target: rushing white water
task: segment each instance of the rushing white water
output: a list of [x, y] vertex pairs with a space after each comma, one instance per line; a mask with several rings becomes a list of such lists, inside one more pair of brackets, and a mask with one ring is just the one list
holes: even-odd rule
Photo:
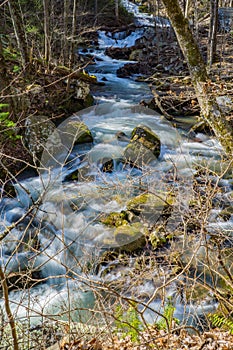
[[148, 26], [157, 26], [169, 28], [170, 26], [170, 22], [168, 19], [156, 16], [153, 16], [153, 14], [143, 13], [140, 12], [139, 7], [138, 5], [127, 0], [122, 0], [123, 7], [124, 6], [127, 10], [127, 11], [133, 14], [135, 19], [135, 23], [138, 25], [143, 27]]
[[132, 32], [131, 32], [128, 36], [126, 32], [122, 32], [122, 36], [121, 33], [113, 33], [104, 31], [100, 31], [98, 32], [99, 36], [99, 47], [102, 48], [110, 47], [112, 46], [121, 48], [134, 46], [137, 39], [138, 39], [142, 36], [144, 32], [144, 28], [139, 28]]

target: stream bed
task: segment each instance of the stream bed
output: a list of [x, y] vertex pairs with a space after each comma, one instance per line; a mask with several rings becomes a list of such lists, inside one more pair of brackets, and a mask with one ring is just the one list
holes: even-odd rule
[[[104, 307], [109, 313], [116, 300], [116, 295], [135, 299], [145, 320], [150, 323], [156, 322], [165, 309], [167, 297], [171, 297], [175, 308], [174, 317], [191, 325], [197, 325], [203, 314], [215, 310], [218, 304], [211, 292], [204, 292], [199, 283], [195, 284], [190, 276], [174, 271], [170, 259], [166, 264], [164, 256], [169, 256], [169, 249], [174, 253], [182, 251], [184, 263], [193, 262], [201, 278], [210, 278], [204, 276], [206, 249], [203, 241], [219, 233], [223, 238], [230, 257], [232, 245], [233, 217], [230, 213], [225, 220], [218, 216], [222, 209], [232, 205], [233, 191], [232, 176], [218, 176], [218, 167], [224, 175], [224, 157], [221, 147], [216, 139], [200, 133], [197, 136], [198, 142], [190, 138], [185, 130], [175, 128], [161, 116], [150, 109], [140, 106], [138, 102], [152, 97], [148, 85], [131, 79], [124, 79], [116, 77], [116, 70], [127, 62], [112, 59], [104, 54], [104, 49], [115, 42], [118, 46], [132, 45], [135, 39], [144, 34], [141, 28], [127, 38], [123, 34], [114, 39], [108, 33], [100, 32], [100, 46], [90, 50], [97, 64], [88, 67], [89, 73], [96, 75], [98, 81], [104, 81], [106, 85], [96, 87], [93, 93], [96, 101], [95, 105], [72, 116], [56, 129], [54, 136], [59, 142], [59, 131], [71, 119], [81, 119], [89, 129], [93, 137], [93, 143], [78, 145], [72, 148], [67, 140], [63, 138], [58, 152], [42, 157], [43, 168], [38, 177], [29, 178], [15, 184], [17, 198], [3, 198], [0, 204], [1, 231], [5, 232], [8, 226], [14, 226], [1, 243], [1, 265], [7, 275], [25, 272], [25, 287], [21, 284], [18, 290], [11, 290], [10, 295], [11, 308], [15, 318], [22, 321], [30, 318], [30, 325], [36, 325], [46, 319], [88, 323], [105, 322], [101, 314]], [[183, 217], [190, 215], [190, 203], [195, 201], [193, 194], [196, 181], [199, 185], [198, 190], [203, 197], [209, 195], [215, 204], [212, 209], [205, 208], [206, 214], [201, 217], [201, 197], [196, 216], [204, 223], [199, 227], [200, 235], [195, 241], [193, 231], [188, 238], [184, 234], [173, 240], [164, 249], [154, 250], [143, 248], [141, 253], [126, 256], [113, 253], [114, 257], [100, 263], [102, 255], [107, 252], [119, 252], [121, 244], [115, 241], [113, 228], [104, 224], [100, 219], [113, 212], [120, 213], [126, 210], [128, 201], [143, 193], [153, 193], [175, 191], [177, 201], [172, 213], [166, 223], [166, 229], [170, 232], [179, 232]], [[160, 156], [141, 167], [133, 167], [123, 162], [124, 150], [128, 143], [133, 129], [139, 125], [145, 125], [158, 135], [161, 142]], [[69, 175], [82, 170], [82, 178], [71, 180]], [[141, 220], [150, 230], [158, 221], [148, 223], [142, 215]], [[110, 161], [112, 165], [111, 171], [103, 171], [103, 165]], [[204, 170], [210, 166], [215, 170], [203, 177]], [[205, 181], [214, 184], [207, 193]], [[190, 288], [188, 297], [184, 292], [186, 282]], [[190, 298], [191, 293], [196, 294], [200, 293], [200, 300], [194, 296]], [[216, 190], [213, 197], [211, 190], [214, 185]], [[4, 302], [0, 301], [1, 309], [4, 310]], [[163, 216], [163, 207], [158, 214]], [[124, 137], [119, 137], [120, 132]]]

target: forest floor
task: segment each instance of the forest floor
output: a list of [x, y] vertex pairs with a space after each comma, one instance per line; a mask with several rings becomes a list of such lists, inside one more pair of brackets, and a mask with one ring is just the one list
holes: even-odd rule
[[79, 337], [75, 340], [71, 341], [67, 341], [65, 338], [46, 350], [149, 350], [153, 349], [166, 350], [184, 350], [188, 349], [197, 350], [233, 350], [233, 335], [225, 331], [217, 329], [210, 332], [206, 332], [202, 334], [190, 334], [184, 329], [178, 332], [170, 332], [168, 333], [164, 331], [151, 328], [148, 331], [140, 333], [138, 342], [132, 341], [129, 336], [122, 338], [115, 336], [111, 339], [106, 339], [102, 340], [95, 337], [87, 341]]

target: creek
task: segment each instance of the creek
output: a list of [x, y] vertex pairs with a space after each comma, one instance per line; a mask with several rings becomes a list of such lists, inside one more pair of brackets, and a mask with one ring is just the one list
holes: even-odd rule
[[[122, 287], [116, 287], [120, 294], [139, 300], [139, 309], [143, 309], [143, 302], [148, 304], [144, 311], [144, 317], [149, 322], [154, 322], [158, 317], [156, 311], [163, 312], [164, 306], [162, 292], [156, 294], [154, 290], [164, 283], [164, 275], [171, 273], [168, 268], [156, 266], [152, 269], [152, 274], [133, 284], [130, 277], [134, 272], [134, 265], [136, 258], [132, 257], [127, 265], [121, 264], [117, 258], [97, 269], [97, 261], [105, 251], [118, 246], [114, 239], [113, 229], [103, 224], [100, 219], [104, 215], [125, 210], [127, 201], [144, 191], [153, 193], [157, 191], [167, 191], [171, 186], [175, 187], [184, 207], [189, 205], [192, 195], [192, 187], [196, 170], [198, 164], [213, 164], [217, 166], [221, 162], [222, 150], [217, 140], [201, 133], [196, 135], [200, 142], [190, 139], [185, 130], [175, 128], [161, 116], [150, 109], [140, 106], [138, 102], [152, 97], [148, 85], [135, 80], [118, 78], [115, 71], [127, 61], [112, 59], [104, 54], [105, 48], [114, 44], [120, 47], [131, 46], [137, 38], [143, 35], [144, 28], [140, 27], [128, 36], [123, 32], [114, 37], [111, 33], [99, 32], [99, 47], [88, 50], [97, 63], [88, 67], [89, 73], [96, 75], [99, 81], [104, 81], [105, 85], [95, 87], [94, 94], [96, 105], [78, 113], [71, 118], [80, 117], [89, 128], [94, 138], [94, 143], [74, 146], [71, 151], [64, 140], [58, 153], [50, 155], [43, 164], [47, 169], [41, 170], [39, 176], [26, 179], [15, 184], [17, 198], [2, 198], [0, 205], [1, 231], [23, 218], [4, 239], [1, 245], [1, 263], [6, 275], [26, 271], [27, 279], [33, 278], [29, 271], [40, 274], [40, 283], [9, 292], [12, 311], [17, 320], [30, 319], [30, 324], [37, 324], [45, 318], [93, 323], [93, 309], [96, 319], [102, 321], [97, 311], [104, 307], [109, 311], [112, 301], [106, 297], [106, 289], [122, 280]], [[161, 139], [161, 155], [140, 169], [122, 163], [123, 153], [134, 127], [142, 123], [151, 128]], [[178, 291], [176, 281], [163, 288], [167, 296], [173, 296], [176, 317], [192, 324], [195, 317], [216, 308], [216, 302], [208, 297], [200, 304], [186, 304]], [[232, 233], [233, 225], [232, 215], [225, 223], [217, 218], [221, 206], [211, 211], [206, 228], [210, 233], [225, 232], [228, 236]], [[232, 198], [232, 178], [221, 179], [218, 185], [221, 190], [221, 200]], [[78, 170], [82, 170], [83, 175], [82, 179], [66, 181], [66, 177]], [[168, 224], [175, 231], [180, 221], [177, 216], [172, 216]], [[103, 166], [109, 159], [113, 164], [112, 172], [102, 172]], [[195, 244], [192, 241], [187, 249], [191, 257]], [[126, 135], [123, 139], [116, 137], [120, 131]], [[140, 15], [143, 21], [148, 20], [147, 16]], [[98, 299], [102, 296], [102, 307]], [[4, 301], [0, 306], [4, 310]], [[202, 255], [201, 246], [198, 251]], [[213, 176], [213, 182], [217, 179]]]

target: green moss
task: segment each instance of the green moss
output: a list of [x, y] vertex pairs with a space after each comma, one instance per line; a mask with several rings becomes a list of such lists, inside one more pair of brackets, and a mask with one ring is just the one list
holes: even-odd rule
[[165, 207], [173, 205], [175, 198], [173, 194], [165, 192], [158, 192], [157, 194], [153, 194], [147, 193], [137, 196], [130, 200], [127, 204], [127, 210], [130, 210], [138, 213], [139, 214], [146, 209], [155, 210], [162, 209]]
[[149, 239], [153, 248], [156, 249], [163, 246], [164, 245], [171, 239], [173, 238], [173, 234], [169, 233], [166, 232], [164, 226], [162, 225], [160, 226], [158, 226], [154, 231], [150, 233]]
[[104, 224], [108, 226], [114, 227], [118, 227], [123, 225], [127, 225], [129, 224], [127, 220], [128, 218], [128, 216], [126, 212], [124, 211], [120, 211], [122, 212], [114, 212], [110, 213], [107, 217], [102, 218], [100, 221]]
[[140, 249], [144, 247], [146, 242], [145, 237], [148, 233], [147, 230], [141, 223], [137, 222], [130, 225], [124, 225], [117, 227], [115, 231], [114, 232], [115, 239], [118, 244], [120, 247], [120, 249], [126, 251], [131, 252], [135, 250]]
[[220, 214], [219, 215], [222, 219], [226, 221], [230, 219], [231, 215], [233, 215], [233, 207], [231, 206], [228, 207], [222, 210]]
[[85, 123], [79, 120], [70, 120], [66, 126], [65, 130], [67, 134], [68, 134], [74, 138], [74, 144], [80, 144], [93, 142], [93, 138], [91, 132], [85, 124]]

